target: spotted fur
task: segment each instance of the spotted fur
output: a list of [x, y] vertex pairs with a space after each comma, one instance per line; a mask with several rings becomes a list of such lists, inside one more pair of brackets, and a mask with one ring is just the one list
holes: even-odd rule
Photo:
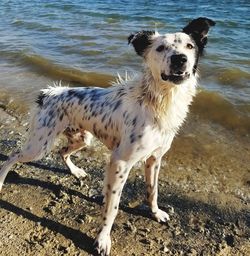
[[179, 33], [161, 35], [154, 31], [143, 31], [130, 35], [128, 40], [133, 46], [137, 54], [143, 58], [144, 62], [142, 74], [124, 80], [119, 77], [118, 82], [106, 89], [98, 88], [84, 88], [52, 87], [42, 90], [37, 99], [37, 107], [36, 112], [32, 117], [28, 140], [21, 151], [11, 155], [1, 168], [0, 175], [0, 190], [8, 172], [12, 166], [18, 162], [27, 162], [39, 159], [49, 152], [57, 136], [62, 133], [68, 138], [68, 146], [60, 151], [64, 161], [72, 173], [77, 177], [86, 177], [86, 172], [74, 165], [70, 159], [70, 155], [79, 150], [85, 145], [89, 145], [93, 135], [105, 144], [112, 152], [107, 168], [103, 189], [104, 199], [102, 226], [96, 240], [96, 248], [99, 255], [109, 255], [111, 248], [110, 232], [117, 213], [122, 190], [130, 171], [134, 164], [140, 160], [145, 160], [145, 172], [147, 188], [147, 199], [154, 217], [157, 221], [162, 222], [169, 220], [168, 214], [160, 209], [157, 204], [158, 188], [158, 178], [162, 156], [168, 151], [175, 135], [184, 121], [188, 111], [188, 107], [192, 101], [196, 91], [198, 60], [207, 40], [205, 40], [209, 27], [215, 23], [205, 18], [200, 18], [193, 21]]

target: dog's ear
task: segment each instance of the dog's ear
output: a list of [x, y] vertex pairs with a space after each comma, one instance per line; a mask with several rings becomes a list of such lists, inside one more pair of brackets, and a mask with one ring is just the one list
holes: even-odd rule
[[183, 32], [191, 36], [195, 42], [198, 47], [200, 54], [202, 54], [204, 48], [207, 43], [207, 35], [210, 27], [215, 25], [216, 24], [213, 20], [203, 17], [199, 17], [199, 18], [192, 20], [187, 26], [183, 28]]
[[134, 34], [131, 34], [128, 38], [128, 44], [132, 44], [136, 52], [139, 56], [143, 56], [144, 53], [147, 48], [151, 45], [152, 41], [152, 36], [156, 34], [155, 33], [154, 31], [141, 31]]

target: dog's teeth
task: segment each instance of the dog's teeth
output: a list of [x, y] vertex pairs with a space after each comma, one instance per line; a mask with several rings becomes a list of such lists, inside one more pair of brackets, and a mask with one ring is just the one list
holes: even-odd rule
[[181, 71], [179, 71], [175, 74], [173, 74], [179, 76], [183, 75], [183, 72]]

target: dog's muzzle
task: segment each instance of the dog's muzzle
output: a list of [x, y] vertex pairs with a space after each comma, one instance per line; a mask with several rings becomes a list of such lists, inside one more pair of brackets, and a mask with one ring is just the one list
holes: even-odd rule
[[185, 72], [184, 74], [174, 74], [166, 75], [165, 73], [161, 73], [161, 76], [162, 80], [171, 82], [177, 84], [179, 84], [190, 77], [190, 74]]
[[168, 75], [163, 72], [162, 71], [161, 76], [162, 80], [172, 82], [176, 84], [179, 84], [184, 80], [190, 77], [190, 75], [186, 70], [187, 56], [183, 54], [176, 54], [171, 56], [170, 74]]

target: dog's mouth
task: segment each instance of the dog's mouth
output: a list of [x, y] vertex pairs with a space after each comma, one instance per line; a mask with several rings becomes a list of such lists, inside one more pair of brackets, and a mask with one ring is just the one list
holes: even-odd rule
[[187, 72], [178, 72], [168, 75], [167, 75], [163, 72], [162, 74], [161, 72], [161, 77], [163, 81], [167, 81], [171, 82], [175, 84], [179, 84], [190, 77], [190, 74]]

